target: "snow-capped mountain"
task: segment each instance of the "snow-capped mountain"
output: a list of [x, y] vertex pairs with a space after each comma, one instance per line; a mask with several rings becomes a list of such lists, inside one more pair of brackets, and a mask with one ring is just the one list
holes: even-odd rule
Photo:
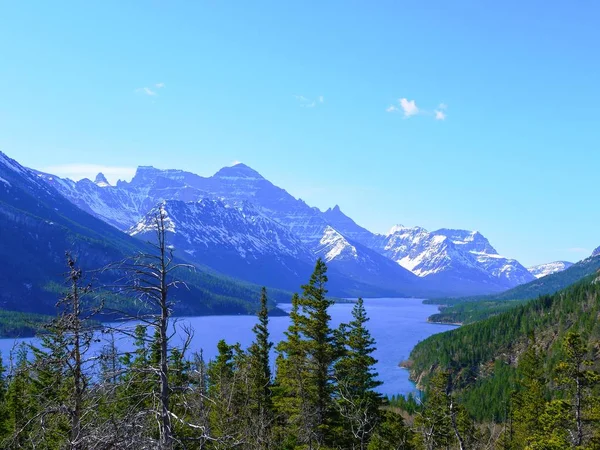
[[312, 252], [284, 227], [263, 215], [252, 205], [248, 203], [238, 206], [227, 205], [222, 200], [203, 199], [196, 202], [186, 202], [175, 200], [164, 201], [148, 212], [128, 233], [134, 236], [149, 240], [153, 238], [156, 227], [155, 220], [159, 207], [165, 212], [169, 241], [178, 251], [185, 253], [188, 260], [246, 280], [286, 289], [297, 288], [299, 282], [310, 274], [313, 262]]
[[323, 213], [329, 223], [346, 236], [352, 236], [359, 242], [391, 259], [420, 277], [429, 278], [446, 279], [437, 283], [446, 284], [449, 289], [453, 284], [457, 289], [466, 288], [459, 293], [479, 293], [503, 290], [533, 280], [532, 276], [518, 261], [500, 256], [490, 243], [481, 233], [472, 231], [443, 229], [431, 232], [419, 227], [406, 227], [399, 225], [393, 227], [387, 235], [374, 234], [358, 225], [341, 211], [338, 206]]
[[[255, 212], [285, 228], [311, 252], [313, 260], [316, 256], [328, 223], [322, 212], [293, 197], [284, 190], [274, 185], [248, 166], [239, 164], [219, 170], [214, 176], [206, 178], [188, 172], [177, 170], [161, 170], [150, 167], [139, 167], [131, 182], [119, 181], [116, 186], [107, 185], [100, 176], [95, 183], [85, 179], [77, 182], [60, 179], [51, 175], [39, 173], [40, 177], [60, 189], [65, 196], [83, 209], [122, 230], [126, 231], [137, 224], [154, 206], [165, 200], [177, 200], [185, 202], [195, 202], [206, 198], [222, 200], [227, 206], [247, 208], [249, 204], [253, 205]], [[373, 274], [378, 266], [383, 267], [389, 263], [384, 256], [374, 253], [364, 246], [358, 252], [370, 252], [370, 258], [363, 258], [363, 270]], [[376, 285], [385, 286], [393, 285], [402, 286], [406, 277], [400, 276], [391, 280], [383, 277], [376, 281]], [[225, 273], [233, 275], [240, 272], [228, 266]], [[185, 226], [180, 226], [177, 231], [185, 233]], [[374, 267], [367, 267], [372, 263]]]
[[442, 235], [448, 237], [457, 248], [468, 252], [472, 258], [476, 261], [475, 265], [499, 280], [503, 287], [508, 288], [534, 280], [527, 269], [514, 259], [507, 258], [498, 254], [496, 250], [482, 234], [476, 231], [441, 229], [433, 232], [434, 235]]
[[534, 266], [528, 268], [528, 270], [534, 277], [538, 279], [555, 273], [561, 272], [567, 269], [573, 265], [573, 263], [565, 261], [558, 261]]
[[329, 226], [337, 230], [345, 236], [355, 241], [367, 246], [371, 246], [373, 240], [377, 240], [377, 235], [362, 227], [357, 224], [349, 217], [343, 213], [337, 204], [334, 208], [330, 208], [323, 212], [322, 216]]
[[433, 280], [451, 290], [458, 290], [474, 294], [504, 290], [534, 279], [527, 270], [515, 260], [505, 258], [499, 255], [486, 238], [477, 232], [445, 229], [430, 232], [420, 227], [406, 227], [398, 225], [392, 228], [383, 240], [372, 239], [381, 253], [421, 277]]
[[359, 243], [351, 240], [332, 227], [328, 224], [316, 250], [316, 255], [322, 258], [331, 267], [351, 278], [386, 288], [394, 289], [403, 295], [431, 295], [437, 292], [431, 289], [421, 280], [408, 270], [396, 264], [375, 251], [366, 247]]
[[600, 247], [597, 247], [593, 252], [591, 256], [593, 257], [596, 256], [600, 255]]
[[[350, 277], [379, 286], [399, 286], [404, 293], [409, 279], [406, 270], [431, 283], [434, 288], [448, 295], [476, 294], [503, 290], [531, 280], [533, 276], [515, 260], [501, 257], [481, 233], [462, 230], [443, 229], [433, 232], [418, 228], [394, 227], [388, 235], [375, 234], [357, 224], [336, 206], [323, 212], [290, 195], [287, 191], [274, 185], [253, 169], [242, 163], [220, 170], [210, 178], [179, 170], [162, 170], [145, 166], [140, 166], [131, 182], [120, 181], [112, 187], [101, 174], [94, 181], [84, 180], [75, 182], [40, 173], [39, 176], [58, 189], [63, 195], [86, 211], [124, 231], [136, 226], [160, 202], [174, 200], [182, 202], [198, 202], [204, 199], [220, 200], [225, 207], [235, 209], [252, 207], [256, 215], [265, 218], [285, 229], [315, 258], [323, 255], [331, 265]], [[181, 233], [183, 239], [197, 234], [198, 230], [186, 230], [188, 223], [183, 220], [176, 233]], [[213, 232], [219, 234], [216, 229], [206, 228], [203, 239]], [[243, 245], [250, 245], [246, 252], [256, 251], [248, 238]], [[222, 242], [224, 255], [228, 246]], [[215, 237], [215, 242], [223, 241], [222, 237]], [[193, 249], [187, 248], [189, 255]]]

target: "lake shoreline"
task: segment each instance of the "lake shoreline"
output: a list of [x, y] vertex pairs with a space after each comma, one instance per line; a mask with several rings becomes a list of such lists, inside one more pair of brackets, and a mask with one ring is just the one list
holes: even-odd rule
[[[410, 374], [408, 370], [399, 366], [397, 362], [407, 360], [414, 346], [431, 335], [456, 327], [451, 325], [427, 323], [427, 319], [435, 310], [435, 306], [424, 304], [422, 299], [391, 298], [367, 298], [364, 303], [370, 320], [368, 326], [376, 343], [377, 349], [373, 356], [379, 361], [375, 368], [383, 384], [378, 390], [382, 395], [389, 396], [401, 394], [406, 395], [417, 390], [416, 385], [410, 379]], [[211, 316], [173, 317], [181, 325], [189, 326], [195, 330], [191, 351], [202, 351], [206, 362], [217, 356], [217, 342], [223, 339], [229, 344], [239, 342], [243, 349], [248, 347], [254, 339], [252, 329], [258, 319], [253, 315], [209, 315]], [[275, 345], [283, 339], [289, 325], [289, 312], [293, 306], [289, 303], [278, 303], [277, 308], [283, 311], [284, 315], [276, 316], [271, 315], [269, 325], [270, 339]], [[349, 323], [352, 319], [353, 300], [330, 306], [331, 326], [334, 330], [342, 323]], [[15, 340], [14, 338], [0, 339], [0, 351], [5, 357], [9, 354], [15, 342], [37, 343], [36, 338], [21, 338]], [[133, 348], [132, 342], [124, 336], [117, 336], [119, 352], [131, 352]], [[180, 346], [180, 335], [174, 338], [173, 345]], [[277, 356], [273, 349], [271, 356], [273, 367]], [[112, 321], [115, 326], [123, 327], [127, 323]], [[98, 351], [104, 342], [100, 342], [93, 351]]]

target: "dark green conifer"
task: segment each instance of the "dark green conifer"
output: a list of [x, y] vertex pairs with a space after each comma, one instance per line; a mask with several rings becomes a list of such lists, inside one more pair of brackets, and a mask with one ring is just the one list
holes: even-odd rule
[[382, 397], [374, 390], [382, 384], [377, 378], [377, 374], [374, 370], [374, 365], [378, 362], [372, 355], [375, 350], [375, 342], [366, 326], [368, 319], [362, 298], [359, 298], [352, 311], [353, 319], [349, 324], [340, 327], [338, 335], [338, 345], [341, 355], [335, 364], [334, 373], [336, 383], [335, 394], [337, 408], [342, 418], [342, 435], [350, 437], [352, 448], [361, 449], [366, 449], [370, 437], [379, 420], [379, 410], [382, 404]]

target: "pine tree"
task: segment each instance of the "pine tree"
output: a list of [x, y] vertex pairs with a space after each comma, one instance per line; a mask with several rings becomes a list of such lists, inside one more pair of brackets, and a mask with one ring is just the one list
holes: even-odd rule
[[286, 339], [278, 345], [276, 389], [277, 395], [276, 406], [284, 421], [280, 428], [286, 430], [285, 448], [301, 447], [310, 449], [321, 448], [334, 443], [335, 410], [333, 400], [334, 381], [332, 370], [337, 354], [333, 330], [330, 326], [330, 317], [327, 309], [334, 303], [326, 297], [327, 269], [325, 263], [319, 258], [308, 284], [303, 286], [303, 297], [295, 295], [292, 301], [292, 310], [290, 314], [290, 325], [286, 334]]
[[[568, 332], [563, 341], [564, 360], [559, 363], [556, 370], [558, 376], [557, 381], [560, 386], [566, 390], [571, 411], [570, 418], [574, 428], [568, 431], [572, 437], [571, 441], [574, 446], [578, 447], [584, 445], [586, 418], [586, 413], [592, 406], [591, 401], [593, 397], [591, 390], [594, 386], [600, 384], [600, 374], [590, 369], [594, 363], [592, 359], [588, 358], [588, 350], [580, 334], [573, 332]], [[598, 397], [594, 401], [599, 402]]]
[[172, 290], [183, 284], [174, 277], [182, 268], [191, 266], [176, 263], [173, 254], [173, 248], [167, 244], [167, 230], [168, 216], [162, 204], [153, 219], [153, 226], [156, 233], [156, 242], [149, 243], [155, 250], [151, 253], [142, 253], [116, 264], [115, 269], [126, 273], [126, 281], [124, 285], [115, 287], [122, 293], [128, 293], [136, 297], [136, 300], [143, 304], [143, 310], [148, 313], [131, 319], [139, 320], [148, 325], [155, 331], [150, 358], [150, 370], [158, 376], [158, 391], [148, 412], [154, 414], [157, 427], [157, 447], [163, 450], [172, 450], [175, 441], [171, 403], [172, 387], [170, 383], [170, 342], [171, 338], [170, 323], [174, 302], [170, 294]]
[[541, 432], [540, 414], [545, 408], [545, 393], [546, 379], [544, 375], [544, 368], [542, 360], [533, 344], [521, 357], [518, 367], [518, 390], [512, 394], [511, 403], [510, 428], [507, 432], [511, 448], [520, 449], [524, 448], [532, 441], [534, 434]]
[[365, 450], [370, 437], [379, 420], [379, 410], [382, 404], [382, 397], [374, 390], [381, 384], [372, 368], [377, 362], [372, 354], [375, 350], [375, 341], [366, 327], [368, 319], [362, 298], [359, 298], [352, 311], [353, 319], [348, 325], [341, 326], [338, 333], [338, 345], [342, 356], [335, 362], [334, 373], [336, 384], [335, 395], [337, 408], [343, 419], [343, 435], [352, 435], [352, 448]]
[[269, 340], [268, 319], [268, 302], [266, 288], [263, 287], [261, 292], [260, 307], [258, 314], [258, 323], [252, 328], [256, 338], [248, 350], [249, 357], [250, 397], [249, 411], [250, 417], [250, 428], [254, 431], [253, 448], [260, 449], [269, 449], [271, 444], [271, 431], [273, 420], [272, 379], [269, 353], [273, 345]]
[[389, 410], [382, 413], [382, 419], [378, 424], [371, 438], [367, 447], [368, 450], [410, 450], [416, 448], [414, 444], [415, 436], [413, 432], [406, 425], [401, 415]]
[[321, 446], [331, 443], [331, 432], [333, 413], [333, 404], [332, 400], [333, 386], [332, 366], [336, 355], [333, 332], [330, 326], [331, 317], [327, 310], [334, 302], [326, 298], [327, 268], [323, 260], [319, 258], [308, 284], [302, 286], [303, 294], [299, 302], [302, 313], [299, 317], [300, 334], [304, 336], [307, 362], [308, 380], [311, 412], [314, 416], [314, 427], [308, 442], [312, 442], [313, 438], [316, 445]]
[[309, 402], [304, 381], [307, 373], [305, 352], [299, 326], [300, 310], [300, 297], [296, 293], [292, 298], [292, 308], [290, 314], [290, 324], [285, 334], [286, 338], [277, 345], [276, 376], [275, 383], [273, 387], [273, 401], [275, 409], [278, 413], [277, 440], [283, 448], [295, 448], [302, 438], [310, 433], [312, 426], [311, 416], [303, 414]]
[[415, 420], [415, 426], [419, 430], [422, 443], [425, 449], [430, 450], [449, 447], [455, 440], [452, 420], [450, 403], [451, 399], [448, 393], [449, 377], [451, 376], [446, 372], [437, 372], [432, 376], [427, 393], [427, 397], [422, 412], [418, 414]]
[[[8, 434], [0, 443], [1, 448], [14, 449], [27, 448], [30, 439], [32, 428], [32, 421], [39, 411], [41, 407], [33, 402], [30, 375], [30, 365], [27, 358], [28, 352], [26, 347], [23, 345], [17, 349], [16, 355], [16, 359], [11, 365], [10, 379], [7, 387], [6, 398], [6, 419], [8, 427]], [[11, 362], [14, 356], [11, 355]]]
[[0, 443], [9, 436], [9, 429], [7, 403], [7, 393], [8, 385], [7, 380], [5, 375], [6, 369], [4, 365], [1, 352], [0, 355]]
[[[538, 429], [534, 431], [528, 439], [527, 450], [562, 450], [572, 447], [569, 437], [568, 429], [570, 424], [569, 415], [569, 404], [563, 400], [553, 400], [545, 404], [543, 410], [539, 411]], [[517, 444], [523, 444], [518, 441]]]
[[214, 361], [210, 362], [208, 368], [208, 395], [212, 403], [209, 415], [212, 443], [215, 449], [228, 449], [240, 447], [246, 444], [245, 426], [246, 422], [247, 392], [241, 372], [241, 368], [246, 364], [245, 355], [238, 344], [229, 345], [222, 339], [218, 344], [218, 354]]

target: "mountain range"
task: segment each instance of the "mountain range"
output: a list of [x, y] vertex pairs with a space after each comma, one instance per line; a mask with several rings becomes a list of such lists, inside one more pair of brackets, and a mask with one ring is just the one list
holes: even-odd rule
[[[129, 235], [89, 214], [69, 201], [34, 171], [27, 168], [0, 152], [0, 235], [2, 240], [0, 254], [0, 309], [26, 312], [51, 313], [55, 312], [55, 304], [63, 289], [62, 283], [66, 269], [65, 251], [70, 251], [77, 257], [79, 266], [88, 272], [137, 253], [148, 253], [153, 250], [143, 241]], [[188, 288], [172, 292], [180, 314], [196, 314], [253, 313], [258, 308], [259, 286], [243, 283], [198, 266], [198, 271], [181, 274]], [[113, 282], [119, 271], [91, 272], [89, 282], [100, 285]], [[273, 300], [282, 300], [278, 291], [272, 291]], [[127, 310], [128, 304], [120, 306]]]
[[322, 257], [328, 264], [333, 275], [332, 291], [337, 295], [417, 296], [421, 297], [479, 295], [503, 291], [536, 279], [535, 275], [514, 259], [501, 256], [484, 236], [476, 231], [444, 229], [428, 231], [420, 227], [393, 226], [387, 234], [374, 233], [359, 225], [336, 206], [325, 211], [310, 206], [269, 181], [247, 165], [239, 164], [219, 170], [212, 177], [204, 177], [182, 170], [163, 170], [141, 165], [130, 182], [120, 181], [112, 187], [101, 173], [93, 181], [85, 179], [76, 182], [36, 171], [38, 177], [84, 211], [132, 236], [147, 240], [151, 215], [159, 203], [170, 217], [173, 244], [191, 261], [208, 266], [221, 273], [254, 283], [265, 284], [284, 289], [294, 289], [305, 280], [316, 257]]

